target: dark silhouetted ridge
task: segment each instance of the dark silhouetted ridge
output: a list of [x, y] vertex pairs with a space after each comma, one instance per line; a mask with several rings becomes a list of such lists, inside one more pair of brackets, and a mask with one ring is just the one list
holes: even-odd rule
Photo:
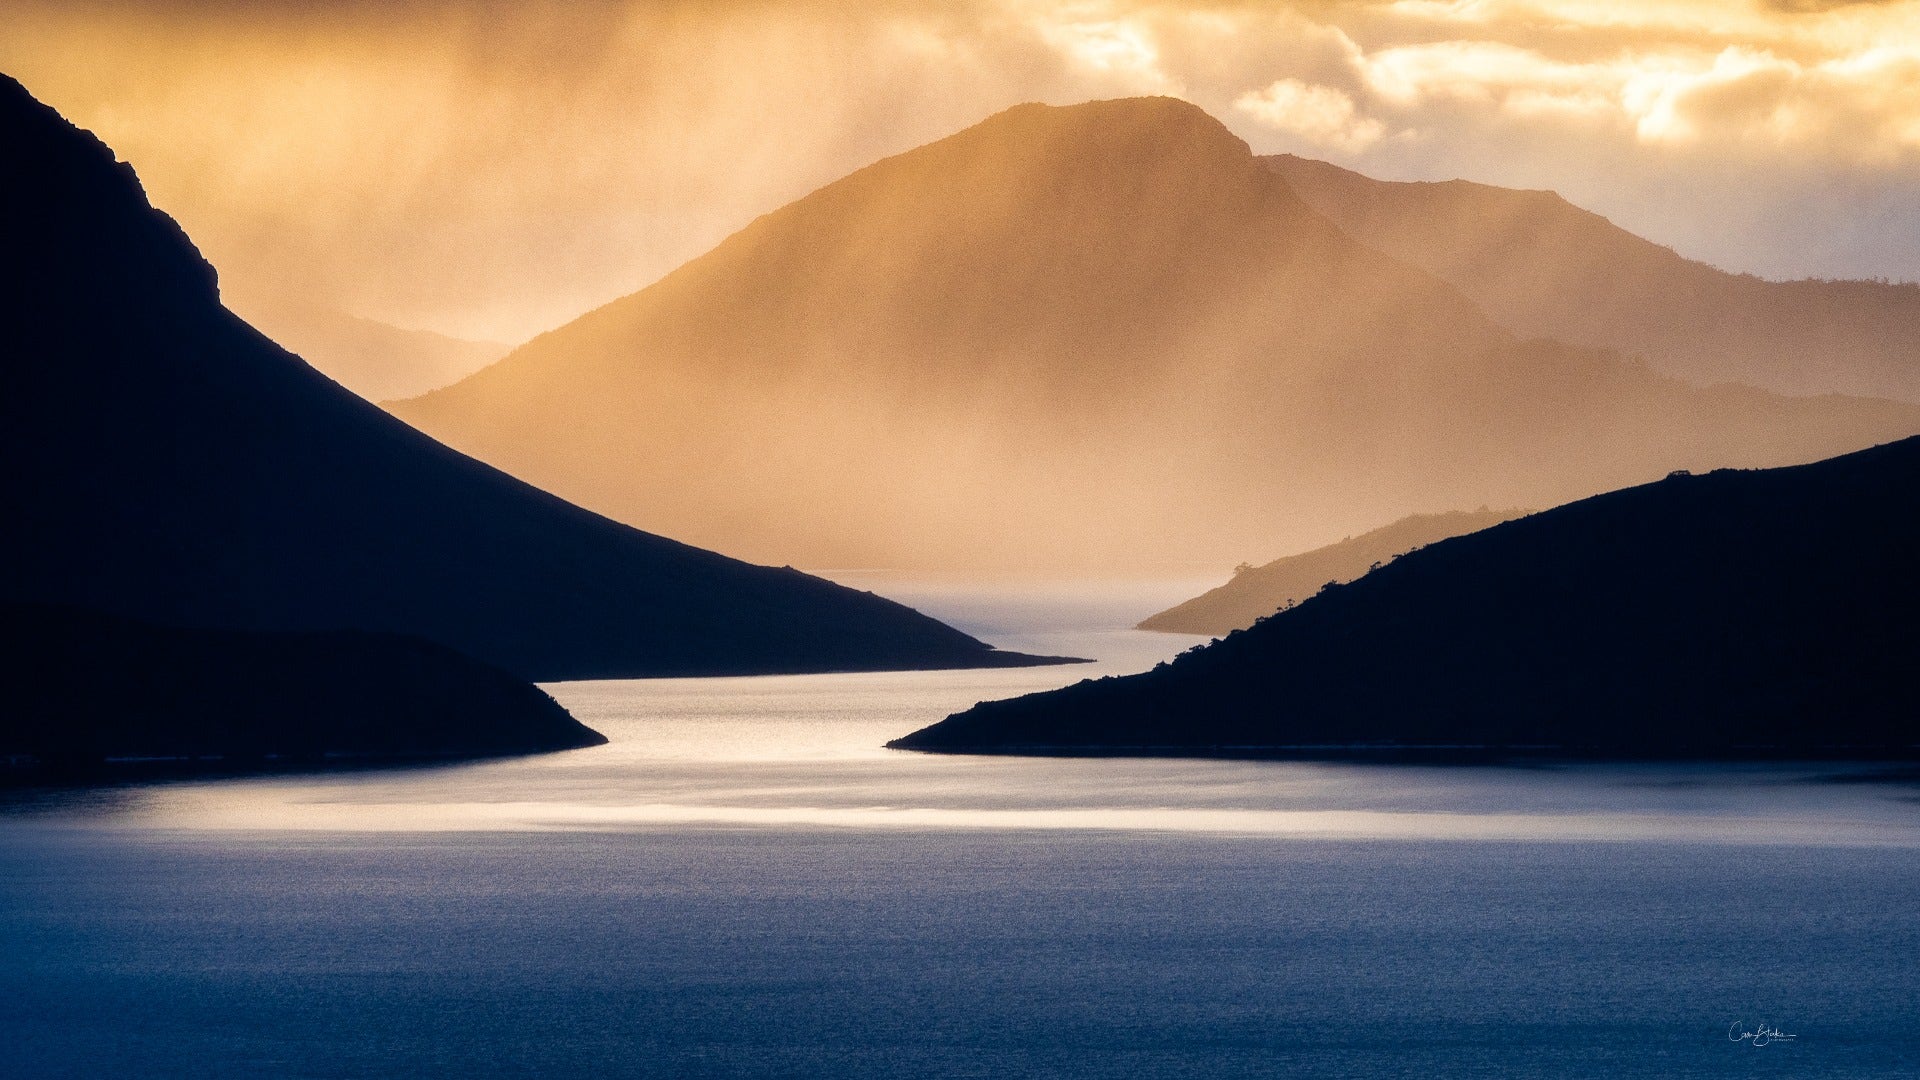
[[0, 779], [107, 778], [117, 773], [200, 768], [236, 772], [255, 768], [485, 756], [566, 749], [605, 743], [540, 690], [500, 670], [419, 638], [351, 631], [283, 633], [168, 628], [64, 607], [0, 603], [0, 623], [9, 646], [0, 653], [0, 685], [7, 701], [0, 713]]
[[1796, 464], [1920, 431], [1920, 407], [1842, 398], [1791, 399], [1733, 386], [1702, 390], [1593, 349], [1515, 338], [1445, 281], [1357, 241], [1307, 204], [1220, 123], [1185, 102], [1150, 97], [1060, 107], [1020, 105], [950, 137], [870, 165], [760, 219], [649, 287], [538, 338], [456, 385], [390, 408], [438, 438], [587, 507], [706, 546], [804, 565], [1102, 573], [1233, 564], [1252, 550], [1305, 549], [1427, 507], [1551, 505], [1687, 468]]
[[1147, 673], [975, 706], [891, 745], [954, 752], [1385, 754], [1459, 752], [1616, 757], [1920, 757], [1920, 637], [1913, 626], [1920, 595], [1920, 437], [1801, 467], [1688, 475], [1596, 497], [1431, 545]]
[[1524, 511], [1483, 510], [1412, 515], [1394, 523], [1328, 546], [1237, 571], [1228, 583], [1150, 617], [1137, 625], [1143, 630], [1216, 636], [1253, 625], [1255, 621], [1308, 598], [1326, 584], [1353, 581], [1372, 568], [1426, 544], [1484, 529], [1521, 515]]
[[1380, 181], [1312, 159], [1281, 155], [1264, 159], [1309, 205], [1361, 242], [1442, 278], [1515, 333], [1641, 355], [1657, 369], [1698, 382], [1739, 382], [1789, 393], [1842, 393], [1920, 402], [1920, 285], [1862, 281], [1773, 281], [1721, 271], [1634, 235], [1550, 192], [1515, 190], [1462, 181], [1407, 183]]
[[0, 299], [0, 439], [7, 467], [0, 491], [11, 521], [0, 542], [0, 600], [69, 604], [170, 625], [262, 630], [368, 630], [420, 636], [531, 679], [986, 666], [1026, 663], [900, 605], [790, 570], [753, 566], [632, 529], [580, 509], [442, 447], [333, 384], [220, 307], [215, 274], [172, 220], [149, 207], [131, 169], [8, 79], [0, 82], [0, 205], [8, 283]]

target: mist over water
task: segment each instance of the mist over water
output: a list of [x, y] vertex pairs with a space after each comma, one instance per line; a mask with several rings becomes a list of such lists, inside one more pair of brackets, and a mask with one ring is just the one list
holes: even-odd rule
[[[1920, 943], [1920, 789], [1847, 766], [1440, 768], [1210, 761], [933, 756], [884, 750], [882, 743], [976, 701], [1149, 666], [1200, 639], [1127, 630], [1135, 620], [1215, 582], [1053, 584], [936, 582], [839, 572], [842, 582], [894, 596], [1006, 648], [1097, 657], [1097, 665], [1012, 670], [552, 684], [554, 696], [612, 742], [563, 754], [436, 768], [164, 784], [15, 800], [0, 822], [0, 1027], [20, 1075], [847, 1076], [1897, 1076], [1920, 1058], [1909, 1012], [1920, 978], [1905, 960]], [[1759, 1048], [1726, 1038], [1730, 1023], [1775, 1025], [1797, 1039]]]

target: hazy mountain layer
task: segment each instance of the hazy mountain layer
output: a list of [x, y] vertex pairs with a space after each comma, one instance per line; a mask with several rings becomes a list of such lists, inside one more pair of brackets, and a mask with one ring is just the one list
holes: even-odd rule
[[1253, 625], [1255, 621], [1313, 595], [1328, 583], [1345, 583], [1365, 575], [1370, 569], [1425, 544], [1487, 528], [1520, 515], [1524, 511], [1479, 511], [1412, 515], [1391, 524], [1327, 546], [1236, 571], [1230, 582], [1143, 620], [1138, 629], [1202, 635], [1218, 635]]
[[1379, 181], [1318, 161], [1282, 155], [1264, 159], [1305, 202], [1361, 242], [1427, 271], [1456, 287], [1502, 325], [1524, 337], [1538, 336], [1641, 355], [1656, 369], [1702, 383], [1734, 381], [1790, 393], [1843, 393], [1920, 402], [1920, 285], [1859, 281], [1768, 281], [1687, 260], [1549, 192], [1506, 189], [1463, 181], [1403, 183]]
[[1920, 650], [1912, 623], [1920, 604], [1920, 437], [1803, 467], [1684, 476], [1593, 498], [1431, 545], [1150, 672], [977, 706], [893, 744], [932, 751], [1205, 753], [1369, 751], [1473, 747], [1500, 751], [1637, 757], [1920, 756]]
[[[0, 710], [0, 757], [30, 756], [31, 766], [18, 762], [0, 772], [34, 778], [69, 772], [93, 777], [109, 771], [113, 759], [169, 759], [167, 767], [232, 770], [354, 761], [482, 756], [564, 749], [605, 743], [604, 737], [577, 722], [544, 692], [495, 668], [419, 638], [359, 632], [278, 633], [168, 628], [69, 608], [0, 603], [0, 624], [10, 645], [0, 653], [0, 680], [7, 706]], [[120, 767], [154, 767], [156, 761]]]
[[279, 298], [228, 296], [225, 302], [253, 326], [333, 380], [367, 400], [376, 402], [419, 395], [454, 383], [508, 354], [512, 346], [494, 342], [464, 340], [426, 331], [409, 330], [338, 311]]
[[569, 505], [434, 443], [316, 373], [220, 307], [214, 273], [171, 219], [149, 207], [131, 169], [8, 80], [0, 84], [0, 207], [9, 285], [0, 295], [0, 444], [7, 466], [0, 492], [11, 518], [0, 542], [0, 599], [70, 604], [176, 625], [268, 629], [367, 629], [419, 635], [530, 678], [553, 678], [997, 665], [1023, 662], [899, 605], [789, 570], [756, 567], [631, 529]]
[[1515, 339], [1442, 281], [1357, 243], [1305, 204], [1224, 127], [1191, 105], [1169, 99], [1132, 99], [1061, 108], [1021, 105], [955, 136], [875, 164], [763, 218], [649, 288], [538, 338], [461, 384], [394, 406], [396, 413], [459, 448], [610, 516], [744, 556], [821, 567], [1023, 567], [1073, 571], [1234, 565], [1250, 550], [1309, 547], [1431, 505], [1550, 505], [1682, 468], [1799, 462], [1920, 430], [1920, 408], [1839, 399], [1789, 400], [1746, 389], [1697, 390], [1592, 350]]

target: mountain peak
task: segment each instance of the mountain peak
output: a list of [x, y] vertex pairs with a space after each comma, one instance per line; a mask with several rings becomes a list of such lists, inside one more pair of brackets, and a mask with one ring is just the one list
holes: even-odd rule
[[1043, 161], [1053, 169], [1079, 160], [1094, 168], [1149, 168], [1176, 165], [1197, 170], [1246, 169], [1253, 159], [1251, 148], [1214, 117], [1187, 101], [1169, 97], [1137, 97], [1093, 101], [1063, 106], [1030, 103], [1014, 106], [954, 135], [892, 159], [966, 154], [983, 167], [1003, 170], [1030, 161]]
[[1144, 96], [1090, 101], [1061, 106], [1032, 102], [1014, 106], [977, 123], [971, 131], [1003, 125], [1018, 126], [1027, 130], [1078, 131], [1107, 134], [1137, 132], [1191, 135], [1238, 147], [1244, 155], [1251, 156], [1251, 149], [1216, 118], [1188, 100], [1167, 96]]
[[1908, 410], [1702, 395], [1601, 355], [1512, 338], [1444, 282], [1357, 241], [1315, 210], [1217, 120], [1175, 98], [1133, 98], [1068, 106], [1018, 105], [944, 139], [872, 164], [765, 216], [649, 287], [545, 335], [458, 384], [394, 406], [395, 413], [467, 451], [613, 516], [759, 559], [817, 565], [1087, 572], [1236, 561], [1250, 549], [1317, 546], [1338, 530], [1432, 505], [1547, 504], [1681, 467], [1788, 462], [1919, 429]]
[[132, 166], [121, 161], [93, 134], [74, 125], [49, 106], [35, 99], [17, 80], [0, 73], [0, 144], [9, 151], [0, 161], [0, 204], [14, 209], [9, 239], [10, 255], [34, 271], [20, 279], [28, 293], [45, 297], [86, 294], [96, 301], [108, 301], [138, 310], [218, 302], [217, 274], [174, 219], [152, 207]]
[[0, 600], [65, 605], [172, 626], [267, 630], [365, 630], [421, 637], [531, 679], [1029, 664], [900, 605], [795, 572], [754, 566], [611, 523], [450, 452], [322, 377], [220, 306], [212, 272], [174, 222], [151, 208], [133, 175], [106, 147], [9, 83], [0, 87], [0, 255], [11, 288], [0, 291], [0, 322], [9, 333], [0, 379], [0, 499], [22, 526], [0, 532]]
[[[1141, 199], [1164, 205], [1212, 192], [1243, 200], [1260, 191], [1296, 202], [1283, 184], [1274, 184], [1254, 159], [1250, 147], [1214, 118], [1193, 104], [1165, 96], [1094, 101], [1064, 106], [1027, 103], [1011, 107], [953, 135], [875, 162], [821, 189], [793, 206], [826, 213], [857, 213], [862, 220], [846, 223], [855, 230], [910, 214], [931, 212], [978, 219], [1017, 215], [1066, 202], [1081, 212], [1137, 213]], [[792, 206], [767, 217], [787, 215]]]

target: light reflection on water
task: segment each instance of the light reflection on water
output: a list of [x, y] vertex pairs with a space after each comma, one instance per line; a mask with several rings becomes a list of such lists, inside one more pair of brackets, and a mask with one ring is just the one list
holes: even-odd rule
[[[1833, 767], [1448, 768], [1180, 760], [966, 758], [885, 751], [882, 742], [977, 700], [1151, 664], [1190, 642], [1123, 629], [1192, 587], [1017, 590], [884, 582], [885, 589], [1010, 648], [1100, 657], [1092, 668], [555, 685], [554, 693], [613, 742], [583, 751], [460, 766], [149, 785], [30, 798], [0, 817], [0, 1026], [8, 1077], [591, 1077], [643, 1080], [1046, 1076], [1069, 1080], [1548, 1076], [1586, 1080], [1912, 1077], [1920, 1047], [1910, 1004], [1920, 998], [1920, 877], [1912, 857], [1920, 814], [1911, 784], [1820, 782]], [[1761, 1050], [1727, 1041], [1728, 1025], [1766, 1022], [1800, 1038]]]
[[1248, 761], [970, 757], [889, 752], [882, 743], [973, 703], [1150, 666], [1200, 639], [1131, 631], [1132, 622], [1211, 583], [1032, 585], [940, 584], [849, 574], [848, 582], [902, 599], [1007, 648], [1097, 658], [1096, 664], [1033, 669], [563, 683], [548, 687], [578, 718], [609, 736], [609, 745], [558, 754], [443, 767], [159, 784], [43, 801], [30, 816], [41, 823], [149, 829], [346, 831], [605, 830], [688, 826], [1132, 830], [1342, 838], [1617, 840], [1913, 845], [1920, 841], [1920, 808], [1911, 785], [1822, 782], [1868, 769], [1830, 766], [1599, 766], [1516, 768], [1411, 767]]

